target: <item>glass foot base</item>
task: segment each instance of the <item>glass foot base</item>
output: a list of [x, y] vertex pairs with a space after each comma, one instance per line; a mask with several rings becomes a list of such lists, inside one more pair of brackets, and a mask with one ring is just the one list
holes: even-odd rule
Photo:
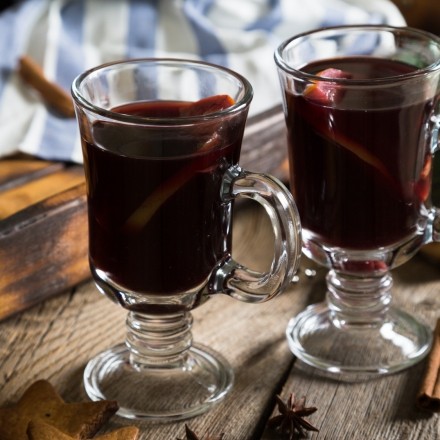
[[177, 366], [151, 368], [132, 366], [129, 361], [129, 352], [124, 343], [100, 354], [89, 362], [84, 372], [84, 386], [89, 397], [93, 400], [117, 400], [120, 409], [117, 414], [124, 418], [163, 421], [173, 421], [186, 419], [201, 414], [224, 398], [233, 385], [233, 372], [228, 362], [218, 354], [205, 347], [197, 345], [191, 347], [185, 361]]
[[338, 376], [339, 380], [353, 381], [371, 379], [378, 376], [397, 372], [409, 367], [421, 360], [428, 353], [432, 340], [432, 334], [430, 330], [409, 315], [397, 309], [391, 308], [388, 312], [386, 319], [378, 325], [357, 325], [337, 326], [333, 323], [329, 309], [325, 302], [311, 306], [294, 318], [289, 321], [286, 332], [289, 346], [294, 355], [307, 364], [324, 372], [326, 376]]

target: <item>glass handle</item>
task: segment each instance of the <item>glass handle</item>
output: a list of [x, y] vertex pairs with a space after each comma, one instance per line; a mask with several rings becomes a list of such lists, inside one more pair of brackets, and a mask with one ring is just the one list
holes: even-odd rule
[[[433, 127], [431, 134], [431, 152], [434, 154], [438, 154], [438, 150], [440, 149], [440, 115], [432, 118]], [[440, 242], [440, 208], [435, 206], [432, 210], [432, 236], [428, 236], [428, 241]]]
[[274, 235], [274, 255], [270, 270], [265, 273], [254, 271], [236, 262], [233, 258], [229, 257], [221, 263], [213, 275], [209, 288], [209, 293], [223, 293], [245, 302], [254, 303], [262, 302], [270, 299], [282, 292], [291, 281], [298, 268], [301, 254], [301, 228], [299, 214], [292, 196], [285, 186], [275, 178], [267, 175], [249, 172], [236, 166], [229, 169], [224, 176], [222, 191], [222, 199], [226, 203], [239, 198], [246, 198], [254, 200], [263, 206], [271, 221]]
[[431, 120], [431, 121], [433, 125], [431, 137], [431, 149], [432, 153], [436, 153], [440, 148], [440, 115], [436, 116], [434, 116]]

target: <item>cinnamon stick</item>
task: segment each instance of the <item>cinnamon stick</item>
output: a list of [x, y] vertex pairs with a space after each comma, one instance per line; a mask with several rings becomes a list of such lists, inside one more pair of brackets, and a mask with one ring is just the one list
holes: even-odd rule
[[423, 377], [422, 384], [417, 399], [418, 405], [422, 408], [434, 412], [440, 412], [440, 317], [437, 321], [433, 336], [433, 344], [428, 358], [427, 367]]
[[67, 117], [74, 117], [75, 115], [73, 103], [71, 97], [65, 90], [55, 83], [50, 81], [46, 78], [42, 69], [37, 63], [28, 56], [22, 56], [19, 60], [19, 66], [18, 70], [19, 74], [23, 80], [41, 94], [46, 103], [63, 115]]

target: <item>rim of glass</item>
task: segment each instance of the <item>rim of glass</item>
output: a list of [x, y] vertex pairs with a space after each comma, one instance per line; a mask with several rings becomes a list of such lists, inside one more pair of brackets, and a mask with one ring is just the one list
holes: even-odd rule
[[291, 74], [300, 79], [310, 81], [317, 81], [345, 85], [368, 86], [383, 84], [393, 83], [419, 77], [435, 71], [440, 68], [440, 55], [438, 60], [422, 68], [418, 68], [412, 72], [406, 73], [401, 75], [397, 75], [371, 79], [328, 78], [305, 72], [299, 68], [294, 68], [287, 63], [283, 57], [283, 52], [288, 45], [295, 41], [299, 43], [308, 36], [322, 34], [332, 35], [345, 30], [351, 31], [382, 32], [388, 32], [393, 34], [402, 33], [422, 37], [436, 43], [440, 54], [440, 37], [426, 31], [410, 27], [400, 27], [385, 25], [341, 25], [321, 28], [312, 30], [295, 35], [282, 42], [276, 50], [274, 56], [276, 65], [284, 71]]
[[[253, 97], [253, 89], [249, 81], [240, 74], [228, 68], [208, 62], [195, 60], [175, 58], [135, 58], [115, 61], [101, 64], [87, 70], [77, 76], [72, 82], [71, 91], [72, 96], [77, 105], [99, 115], [113, 120], [148, 125], [148, 124], [179, 125], [190, 124], [200, 120], [207, 121], [215, 119], [227, 115], [238, 113], [245, 109], [250, 103]], [[130, 64], [136, 65], [141, 64], [153, 64], [178, 67], [190, 66], [194, 68], [202, 68], [214, 71], [221, 71], [242, 83], [244, 92], [242, 97], [232, 105], [224, 109], [203, 115], [171, 117], [148, 117], [136, 116], [120, 113], [95, 105], [83, 96], [80, 90], [80, 86], [87, 77], [96, 72], [120, 65], [128, 65]]]

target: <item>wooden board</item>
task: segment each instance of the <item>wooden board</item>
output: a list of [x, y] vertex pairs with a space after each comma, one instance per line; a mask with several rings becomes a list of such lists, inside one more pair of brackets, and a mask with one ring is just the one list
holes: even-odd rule
[[[194, 311], [193, 339], [219, 352], [231, 363], [235, 373], [235, 384], [229, 396], [207, 413], [186, 421], [165, 423], [140, 423], [115, 417], [102, 429], [104, 433], [128, 424], [137, 424], [141, 431], [139, 440], [173, 440], [185, 437], [185, 422], [204, 439], [225, 432], [224, 440], [288, 440], [265, 425], [274, 412], [275, 394], [287, 397], [291, 392], [307, 397], [308, 404], [319, 409], [307, 419], [321, 431], [309, 434], [309, 440], [440, 440], [440, 416], [420, 410], [415, 405], [420, 379], [426, 365], [422, 362], [402, 373], [367, 382], [345, 383], [323, 377], [309, 371], [290, 353], [285, 336], [287, 321], [308, 305], [325, 299], [325, 272], [303, 258], [299, 280], [277, 298], [264, 304], [245, 304], [222, 295], [216, 296]], [[64, 295], [59, 295], [0, 323], [0, 407], [17, 401], [27, 387], [37, 379], [49, 379], [67, 402], [87, 401], [82, 381], [85, 363], [101, 351], [124, 341], [126, 311], [99, 293], [93, 283], [87, 281]], [[440, 311], [440, 270], [419, 257], [414, 258], [394, 272], [394, 303], [433, 327]], [[250, 202], [234, 214], [233, 258], [257, 270], [265, 269], [270, 262], [273, 240], [267, 216], [256, 204]], [[315, 277], [306, 276], [305, 268], [317, 268]]]
[[403, 14], [409, 26], [427, 30], [440, 35], [440, 1], [436, 0], [393, 0], [393, 1]]
[[[11, 157], [3, 158], [0, 163], [0, 320], [25, 309], [42, 300], [66, 290], [89, 277], [87, 250], [88, 237], [85, 180], [82, 166], [41, 160], [25, 155], [18, 154]], [[286, 156], [284, 120], [280, 106], [249, 120], [243, 144], [241, 164], [249, 170], [272, 173], [283, 180], [287, 178], [286, 169], [282, 166]]]
[[86, 279], [89, 275], [86, 244], [87, 240], [86, 205], [84, 174], [81, 166], [39, 160], [25, 155], [20, 154], [0, 160], [0, 265], [1, 269], [0, 284], [0, 319], [26, 308], [77, 283]]

